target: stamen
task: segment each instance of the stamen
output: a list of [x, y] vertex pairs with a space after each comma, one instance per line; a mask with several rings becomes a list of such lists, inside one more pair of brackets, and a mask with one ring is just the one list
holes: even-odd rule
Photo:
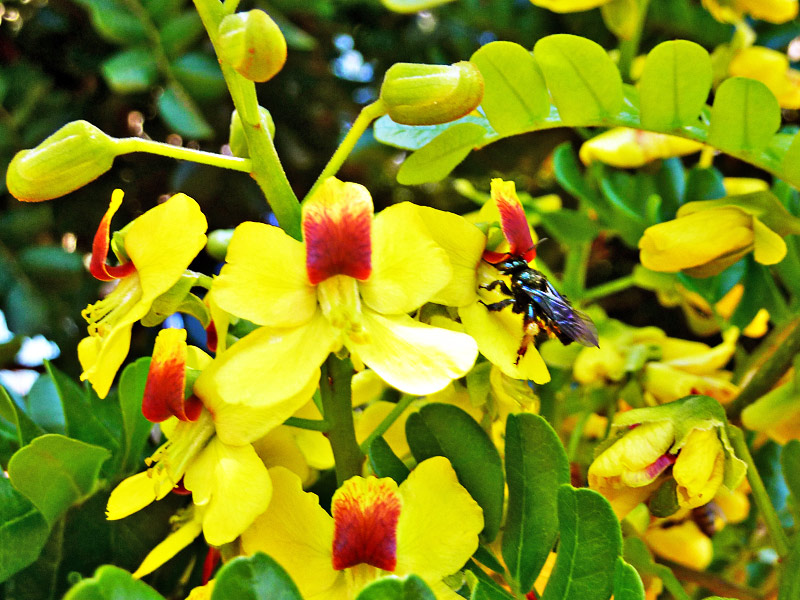
[[138, 275], [122, 279], [112, 292], [106, 297], [84, 309], [81, 314], [88, 324], [87, 330], [90, 336], [104, 337], [109, 334], [120, 318], [129, 312], [132, 307], [139, 301], [141, 294]]

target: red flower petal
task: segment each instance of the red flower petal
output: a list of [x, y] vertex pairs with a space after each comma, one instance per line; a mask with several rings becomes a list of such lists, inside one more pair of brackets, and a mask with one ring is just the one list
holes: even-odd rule
[[335, 524], [333, 547], [333, 569], [340, 570], [364, 563], [388, 571], [393, 571], [396, 565], [396, 538], [397, 524], [401, 508], [401, 501], [394, 483], [388, 479], [383, 479], [354, 477], [349, 480], [335, 493], [332, 503], [332, 512]]
[[195, 421], [199, 416], [203, 405], [199, 399], [194, 396], [184, 400], [186, 355], [187, 356], [186, 331], [182, 329], [162, 329], [156, 341], [145, 387], [142, 409], [145, 418], [152, 422], [161, 422], [172, 416], [184, 421]]
[[514, 183], [496, 179], [492, 181], [491, 190], [492, 197], [495, 201], [501, 216], [501, 225], [504, 234], [510, 246], [509, 254], [521, 256], [527, 261], [533, 260], [536, 254], [534, 245], [525, 213], [515, 191]]
[[110, 242], [110, 223], [113, 216], [121, 204], [123, 196], [123, 191], [118, 189], [113, 192], [111, 201], [108, 209], [101, 221], [93, 240], [92, 255], [89, 270], [96, 279], [103, 281], [109, 281], [122, 278], [135, 272], [135, 265], [131, 262], [124, 263], [118, 266], [110, 266], [106, 264]]
[[343, 182], [331, 177], [326, 181], [303, 208], [303, 233], [306, 246], [306, 267], [310, 283], [316, 284], [332, 276], [342, 274], [364, 281], [371, 275], [371, 235], [373, 207], [369, 192], [361, 185]]

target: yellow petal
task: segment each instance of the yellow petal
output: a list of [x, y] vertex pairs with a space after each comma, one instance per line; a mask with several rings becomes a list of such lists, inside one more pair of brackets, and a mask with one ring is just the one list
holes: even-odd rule
[[127, 229], [125, 236], [125, 250], [136, 267], [140, 280], [144, 298], [149, 301], [165, 292], [176, 283], [182, 274], [206, 243], [207, 222], [198, 205], [194, 200], [183, 194], [176, 194], [165, 202], [151, 209], [133, 221]]
[[583, 384], [607, 380], [620, 381], [625, 373], [625, 360], [610, 341], [601, 341], [598, 347], [585, 347], [580, 350], [573, 367], [574, 376], [576, 381]]
[[484, 234], [475, 226], [462, 217], [452, 213], [415, 205], [429, 234], [439, 246], [443, 248], [447, 254], [452, 270], [452, 277], [449, 283], [432, 297], [429, 301], [450, 306], [464, 306], [475, 301], [477, 288], [476, 273], [486, 242]]
[[399, 492], [404, 503], [397, 526], [397, 562], [396, 573], [400, 575], [414, 573], [428, 580], [436, 580], [453, 573], [462, 567], [478, 546], [478, 535], [484, 524], [482, 510], [458, 481], [449, 461], [443, 457], [434, 457], [419, 464], [400, 487]]
[[227, 251], [226, 264], [214, 282], [214, 301], [225, 311], [258, 324], [276, 327], [293, 327], [309, 322], [316, 309], [316, 292], [306, 276], [304, 246], [278, 228], [263, 223], [245, 222], [236, 228]]
[[248, 444], [265, 435], [283, 422], [311, 399], [318, 385], [320, 369], [316, 369], [303, 389], [292, 396], [264, 404], [255, 405], [241, 402], [234, 403], [226, 402], [218, 395], [202, 395], [205, 406], [214, 416], [214, 423], [217, 435], [224, 443], [234, 445]]
[[[361, 412], [356, 423], [356, 438], [360, 445], [368, 437], [396, 406], [393, 402], [376, 401]], [[405, 434], [405, 423], [411, 411], [405, 410], [382, 436], [397, 456], [402, 458], [410, 455], [410, 449]]]
[[303, 492], [300, 479], [289, 471], [281, 467], [276, 467], [269, 470], [273, 483], [273, 496], [267, 511], [256, 519], [241, 537], [242, 550], [249, 555], [261, 550], [272, 557], [285, 569], [295, 582], [304, 598], [310, 598], [330, 592], [337, 584], [341, 585], [344, 575], [334, 570], [332, 564], [332, 549], [334, 528], [333, 519], [320, 507], [316, 495]]
[[713, 557], [713, 549], [711, 540], [703, 534], [695, 523], [690, 520], [668, 528], [652, 527], [645, 533], [644, 539], [655, 554], [693, 569], [703, 570], [710, 564]]
[[440, 390], [452, 380], [464, 376], [472, 366], [477, 355], [477, 346], [471, 336], [422, 324], [405, 315], [385, 317], [365, 308], [363, 312], [364, 342], [358, 342], [348, 338], [346, 345], [391, 386], [410, 394], [424, 395]]
[[722, 482], [724, 463], [724, 452], [715, 427], [707, 430], [695, 429], [691, 432], [685, 444], [682, 448], [673, 467], [673, 475], [678, 485], [677, 490], [678, 501], [681, 506], [687, 508], [693, 508], [709, 503], [713, 498]]
[[368, 279], [358, 285], [365, 304], [381, 314], [399, 314], [411, 312], [426, 302], [450, 281], [452, 272], [446, 252], [433, 241], [415, 207], [408, 202], [388, 207], [377, 215], [373, 223], [372, 273]]
[[661, 359], [664, 363], [687, 372], [697, 374], [708, 374], [723, 368], [731, 359], [736, 349], [736, 343], [739, 336], [738, 328], [729, 328], [723, 335], [723, 342], [714, 348], [709, 348], [706, 344], [674, 338], [668, 338], [661, 343], [662, 354]]
[[272, 491], [271, 481], [266, 467], [251, 446], [228, 446], [215, 437], [188, 467], [184, 479], [184, 486], [193, 493], [193, 502], [204, 506], [203, 529], [207, 543], [217, 546], [233, 541], [250, 525], [256, 517], [264, 512], [269, 504]]
[[770, 265], [781, 262], [786, 255], [787, 251], [787, 247], [785, 242], [781, 236], [773, 231], [759, 220], [757, 217], [753, 217], [754, 235], [754, 259], [761, 264]]
[[750, 503], [747, 494], [741, 491], [742, 485], [738, 490], [731, 491], [724, 486], [721, 486], [714, 497], [714, 502], [721, 510], [724, 515], [726, 523], [733, 524], [744, 521], [749, 515], [750, 507]]
[[601, 6], [611, 0], [531, 0], [532, 4], [559, 13], [564, 13], [584, 11]]
[[192, 519], [181, 526], [153, 549], [145, 558], [141, 565], [132, 575], [135, 578], [140, 578], [152, 572], [173, 557], [179, 552], [190, 544], [200, 533], [202, 526], [200, 519]]
[[[459, 314], [467, 332], [475, 339], [482, 354], [511, 378], [531, 380], [538, 384], [547, 383], [550, 379], [550, 374], [536, 347], [531, 342], [517, 365], [518, 351], [522, 338], [522, 320], [518, 319], [519, 326], [511, 329], [500, 313], [489, 312], [481, 303], [477, 302], [459, 309]], [[510, 308], [500, 312], [510, 312]]]
[[[309, 466], [315, 469], [324, 470], [334, 467], [334, 459], [328, 438], [321, 432], [291, 427], [286, 427], [292, 432], [296, 442]], [[322, 414], [311, 400], [295, 412], [293, 416], [317, 420], [322, 419]], [[355, 381], [357, 375], [352, 379]]]
[[754, 18], [770, 22], [776, 24], [784, 23], [793, 19], [798, 15], [798, 0], [739, 0], [739, 5]]
[[117, 520], [128, 516], [140, 510], [156, 500], [165, 497], [173, 488], [172, 483], [160, 478], [154, 478], [147, 472], [142, 472], [124, 479], [112, 492], [107, 503], [106, 514], [108, 520]]
[[589, 470], [590, 475], [594, 475], [602, 477], [611, 477], [620, 475], [626, 471], [640, 471], [653, 463], [666, 452], [674, 442], [674, 426], [670, 420], [645, 423], [629, 431], [621, 438], [595, 458]]
[[273, 430], [253, 443], [253, 447], [267, 468], [279, 466], [289, 469], [299, 477], [305, 486], [314, 478], [312, 472], [303, 454], [297, 444], [293, 432], [294, 427], [282, 426]]
[[241, 339], [203, 372], [195, 383], [195, 393], [206, 400], [217, 397], [229, 403], [243, 403], [255, 406], [264, 406], [280, 402], [301, 392], [317, 375], [319, 367], [333, 349], [338, 335], [319, 311], [306, 325], [292, 329], [280, 329], [260, 328]]
[[720, 376], [703, 376], [695, 375], [662, 363], [649, 362], [645, 368], [644, 388], [656, 398], [661, 403], [667, 403], [692, 394], [700, 394], [713, 397], [723, 404], [732, 400], [739, 393], [739, 388], [728, 380]]

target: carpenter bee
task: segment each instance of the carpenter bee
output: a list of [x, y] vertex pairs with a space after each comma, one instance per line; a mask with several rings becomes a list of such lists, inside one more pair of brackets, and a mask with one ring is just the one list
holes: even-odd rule
[[510, 278], [510, 287], [505, 281], [498, 279], [480, 287], [489, 291], [497, 289], [509, 297], [490, 304], [482, 303], [491, 311], [499, 311], [511, 305], [513, 313], [523, 315], [523, 337], [517, 353], [516, 365], [525, 354], [527, 348], [537, 334], [544, 332], [550, 337], [557, 337], [565, 346], [574, 341], [587, 346], [599, 346], [596, 327], [588, 315], [572, 307], [568, 299], [559, 293], [541, 272], [531, 268], [524, 257], [514, 254], [504, 254], [497, 263], [484, 256], [485, 261]]

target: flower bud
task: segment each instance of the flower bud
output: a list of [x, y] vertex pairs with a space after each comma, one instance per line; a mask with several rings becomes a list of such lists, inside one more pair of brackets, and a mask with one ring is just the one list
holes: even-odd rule
[[[249, 151], [244, 130], [244, 126], [236, 110], [234, 110], [231, 118], [229, 138], [229, 146], [233, 155], [238, 157], [249, 158]], [[259, 111], [262, 126], [266, 126], [270, 138], [274, 138], [275, 128], [274, 121], [268, 109], [259, 106]]]
[[220, 24], [217, 48], [221, 61], [229, 64], [241, 75], [250, 81], [265, 82], [275, 76], [282, 68], [286, 60], [287, 50], [285, 38], [274, 21], [263, 10], [252, 10], [245, 13], [238, 13], [226, 16]]
[[475, 65], [465, 60], [449, 66], [406, 63], [397, 63], [387, 71], [381, 89], [380, 96], [391, 119], [398, 123], [409, 125], [431, 125], [449, 122], [465, 116], [477, 107], [482, 100], [484, 87], [482, 75]]
[[36, 202], [55, 198], [75, 190], [92, 181], [110, 169], [117, 152], [115, 147], [116, 141], [86, 121], [74, 121], [64, 126], [33, 149], [18, 152], [11, 161], [6, 176], [6, 182], [9, 192], [19, 200]]

